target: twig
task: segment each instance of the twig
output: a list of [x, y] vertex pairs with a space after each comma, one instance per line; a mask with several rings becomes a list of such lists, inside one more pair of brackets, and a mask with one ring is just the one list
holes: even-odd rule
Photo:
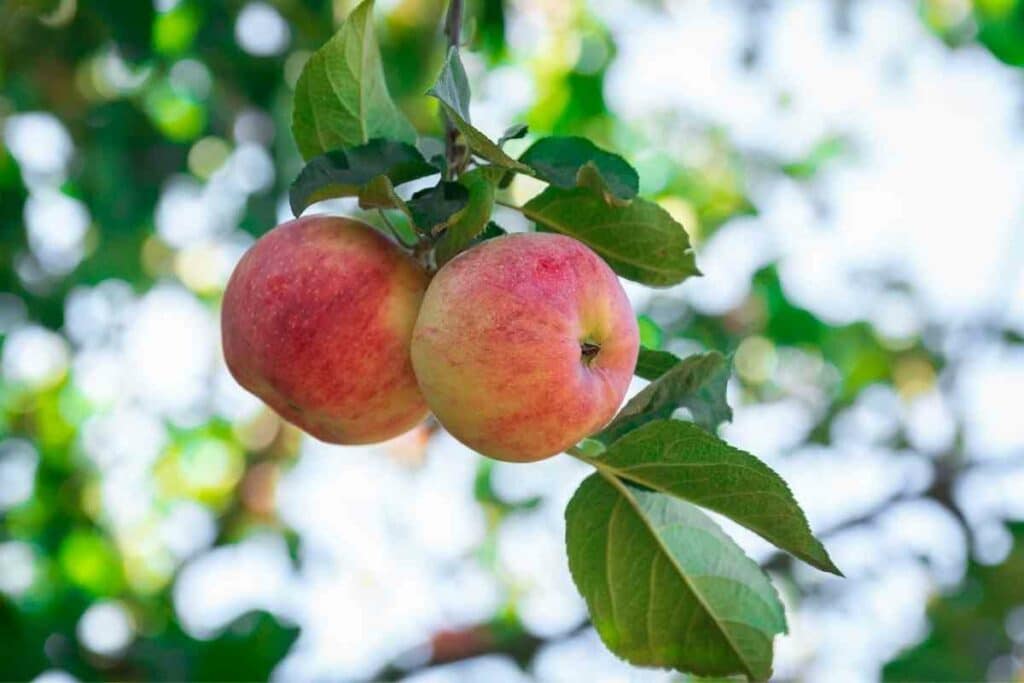
[[553, 638], [543, 638], [536, 636], [521, 628], [514, 629], [512, 633], [505, 633], [505, 628], [497, 628], [491, 623], [476, 624], [461, 629], [440, 631], [430, 639], [431, 656], [427, 660], [410, 668], [404, 668], [393, 665], [387, 666], [372, 679], [378, 681], [392, 681], [404, 679], [414, 673], [488, 654], [497, 654], [509, 656], [523, 669], [527, 669], [539, 650], [548, 644], [576, 637], [590, 627], [590, 620], [583, 620], [569, 631]]
[[[447, 114], [443, 114], [445, 133], [445, 155], [446, 161], [445, 180], [454, 180], [462, 155], [458, 145], [459, 132]], [[446, 36], [449, 48], [458, 51], [460, 43], [463, 12], [463, 0], [450, 0], [444, 31]]]

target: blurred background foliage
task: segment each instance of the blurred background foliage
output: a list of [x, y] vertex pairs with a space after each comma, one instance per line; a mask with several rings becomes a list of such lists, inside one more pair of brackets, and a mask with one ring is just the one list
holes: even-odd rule
[[[329, 37], [353, 4], [344, 0], [2, 0], [0, 15], [0, 678], [16, 680], [209, 680], [414, 678], [418, 680], [672, 680], [668, 673], [631, 671], [602, 650], [565, 573], [560, 508], [583, 472], [563, 457], [528, 469], [483, 461], [428, 425], [380, 448], [340, 449], [317, 444], [286, 426], [233, 383], [220, 360], [216, 321], [220, 295], [233, 264], [253, 239], [289, 216], [284, 195], [301, 162], [288, 131], [292, 90], [305, 59]], [[725, 435], [783, 471], [848, 579], [822, 577], [737, 534], [778, 580], [790, 612], [791, 634], [780, 641], [776, 673], [783, 680], [1024, 680], [1024, 434], [1018, 405], [1024, 384], [1022, 238], [1024, 3], [1019, 0], [766, 2], [470, 0], [466, 34], [476, 125], [493, 135], [521, 120], [532, 134], [582, 134], [627, 156], [641, 171], [642, 188], [689, 228], [705, 279], [660, 292], [630, 287], [647, 345], [685, 353], [710, 347], [734, 354], [736, 420]], [[443, 59], [438, 0], [378, 0], [378, 27], [391, 92], [423, 134], [441, 131], [435, 104], [424, 96]], [[510, 191], [521, 202], [537, 190], [521, 178]], [[527, 228], [511, 211], [495, 217], [511, 230]], [[335, 201], [319, 209], [354, 213], [352, 202]]]

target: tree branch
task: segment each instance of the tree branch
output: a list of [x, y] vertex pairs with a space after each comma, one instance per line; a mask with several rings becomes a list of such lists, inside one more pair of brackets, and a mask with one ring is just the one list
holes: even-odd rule
[[574, 637], [585, 631], [590, 625], [589, 620], [585, 620], [564, 634], [550, 639], [538, 637], [517, 626], [510, 633], [507, 625], [501, 626], [488, 623], [472, 625], [461, 629], [439, 631], [430, 639], [431, 656], [425, 661], [407, 668], [394, 665], [388, 666], [374, 677], [374, 681], [394, 681], [403, 679], [411, 674], [435, 667], [467, 660], [478, 656], [495, 654], [509, 656], [525, 671], [539, 650], [545, 645]]
[[[459, 133], [447, 115], [442, 113], [445, 130], [445, 156], [446, 160], [445, 179], [450, 180], [454, 179], [462, 154], [458, 144]], [[449, 48], [458, 51], [460, 45], [463, 11], [463, 0], [450, 0], [444, 31], [447, 38]]]

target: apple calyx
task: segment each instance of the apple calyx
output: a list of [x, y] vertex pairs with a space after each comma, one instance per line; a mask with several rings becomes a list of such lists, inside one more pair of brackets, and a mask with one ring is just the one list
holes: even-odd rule
[[584, 364], [589, 365], [596, 358], [602, 348], [599, 344], [589, 341], [582, 341], [580, 344], [581, 354], [581, 358]]

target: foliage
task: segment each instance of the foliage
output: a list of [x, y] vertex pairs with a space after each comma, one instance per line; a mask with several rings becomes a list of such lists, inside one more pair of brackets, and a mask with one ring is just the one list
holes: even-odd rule
[[[518, 124], [494, 141], [473, 125], [457, 77], [462, 62], [437, 44], [441, 3], [392, 3], [394, 16], [374, 27], [368, 4], [332, 39], [337, 2], [275, 3], [292, 33], [292, 53], [256, 57], [239, 48], [233, 30], [241, 3], [183, 0], [167, 10], [163, 4], [16, 0], [0, 4], [0, 119], [17, 112], [48, 111], [64, 123], [76, 146], [73, 163], [55, 191], [88, 207], [90, 221], [82, 261], [64, 273], [41, 270], [25, 228], [26, 202], [40, 193], [40, 181], [0, 142], [0, 289], [26, 310], [30, 322], [67, 338], [70, 295], [116, 279], [138, 294], [170, 281], [187, 288], [212, 312], [218, 288], [192, 282], [182, 268], [187, 250], [154, 229], [156, 207], [175, 179], [206, 184], [218, 166], [195, 163], [207, 142], [234, 147], [263, 133], [236, 135], [235, 122], [254, 111], [270, 122], [274, 177], [266, 187], [245, 194], [228, 222], [255, 236], [276, 223], [291, 180], [303, 189], [295, 211], [322, 197], [357, 197], [362, 207], [385, 208], [405, 238], [435, 240], [436, 266], [464, 249], [503, 233], [487, 209], [493, 200], [509, 203], [508, 174], [492, 186], [491, 165], [551, 185], [522, 210], [538, 229], [562, 230], [587, 242], [628, 277], [661, 287], [697, 274], [692, 250], [727, 221], [757, 211], [748, 191], [748, 174], [772, 172], [712, 125], [699, 136], [709, 161], [678, 160], [657, 146], [657, 134], [631, 130], [604, 106], [604, 80], [616, 47], [611, 33], [590, 16], [572, 20], [577, 42], [606, 56], [586, 69], [554, 59], [536, 69], [537, 94]], [[133, 678], [214, 680], [265, 679], [296, 642], [297, 629], [261, 612], [241, 618], [208, 641], [189, 636], [177, 621], [170, 593], [182, 559], [139, 554], [158, 542], [152, 525], [141, 540], [112, 525], [100, 501], [101, 476], [82, 444], [87, 425], [110, 408], [86, 396], [77, 367], [48, 383], [28, 385], [4, 376], [0, 382], [0, 436], [29, 441], [40, 454], [31, 497], [0, 513], [0, 542], [31, 547], [37, 579], [26, 592], [0, 594], [0, 674], [25, 680], [56, 666], [84, 680]], [[638, 410], [624, 412], [603, 453], [576, 454], [603, 467], [580, 488], [569, 508], [569, 559], [602, 636], [627, 657], [643, 664], [766, 675], [766, 645], [784, 624], [769, 581], [696, 506], [760, 526], [745, 510], [722, 510], [722, 496], [756, 487], [724, 476], [719, 489], [679, 489], [669, 470], [649, 479], [634, 467], [653, 452], [660, 463], [706, 456], [723, 469], [731, 459], [755, 458], [681, 418], [679, 408], [711, 429], [725, 418], [725, 372], [699, 385], [700, 401], [683, 373], [647, 393]], [[655, 340], [638, 361], [636, 376], [653, 382], [683, 364], [734, 351], [745, 338], [761, 337], [777, 355], [797, 354], [819, 369], [829, 396], [806, 439], [828, 443], [837, 418], [872, 385], [905, 390], [901, 374], [910, 363], [938, 371], [953, 353], [916, 338], [896, 344], [867, 323], [826, 321], [792, 301], [774, 264], [754, 273], [744, 305], [721, 316], [696, 312], [658, 294]], [[297, 564], [301, 542], [273, 512], [273, 490], [259, 487], [290, 466], [295, 436], [281, 431], [271, 443], [253, 443], [247, 428], [218, 418], [200, 425], [160, 424], [169, 437], [154, 462], [157, 515], [184, 501], [198, 504], [216, 519], [215, 546], [228, 546], [257, 531], [286, 537]], [[992, 659], [1013, 650], [1003, 622], [1019, 603], [1021, 533], [1015, 528], [1011, 554], [994, 568], [972, 562], [963, 581], [930, 605], [931, 634], [885, 669], [890, 680], [981, 679]], [[605, 564], [588, 543], [611, 544], [632, 544], [669, 602], [706, 620], [709, 649], [669, 651], [658, 638], [678, 633], [679, 622], [637, 600], [622, 603], [621, 634], [609, 630], [604, 580], [613, 579], [616, 596], [650, 595], [622, 549]], [[979, 42], [1007, 64], [1021, 64], [1021, 2], [972, 2], [969, 19], [979, 30], [932, 26], [951, 45]], [[102, 658], [87, 650], [76, 628], [90, 604], [118, 600], [137, 622], [138, 638], [124, 653]], [[759, 468], [746, 474], [777, 495], [763, 495], [792, 520], [774, 542], [819, 567], [830, 568], [780, 479]], [[503, 2], [473, 2], [469, 42], [489, 67], [508, 61]], [[447, 169], [437, 106], [450, 116], [474, 156], [437, 184], [409, 196], [401, 185]], [[700, 554], [723, 559], [752, 590], [740, 599], [690, 586]], [[506, 517], [537, 507], [538, 500], [505, 501], [486, 462], [479, 469], [476, 494], [493, 530]], [[513, 599], [493, 630], [524, 667], [539, 643], [516, 623]], [[835, 138], [777, 170], [810, 184], [844, 146]], [[749, 648], [715, 637], [714, 615], [740, 605], [751, 626]], [[731, 382], [743, 401], [771, 400], [785, 392], [780, 381], [739, 373]], [[949, 490], [967, 468], [959, 442], [940, 461], [951, 464], [922, 497], [950, 502]], [[337, 77], [339, 59], [359, 82], [342, 88], [309, 74], [292, 93], [302, 54], [317, 54], [306, 71]], [[198, 462], [224, 462], [224, 479], [203, 483], [189, 478]], [[676, 431], [705, 448], [661, 447], [662, 430]], [[769, 566], [792, 589], [792, 564], [774, 555]], [[663, 620], [655, 638], [642, 629], [647, 615]], [[424, 98], [439, 72], [452, 83]], [[299, 148], [289, 139], [294, 95]], [[691, 213], [664, 210], [669, 199], [681, 201]], [[331, 113], [328, 125], [311, 117], [321, 106]], [[493, 535], [479, 552], [484, 561], [494, 554]], [[111, 81], [111, 63], [133, 78]], [[645, 245], [673, 246], [655, 259]], [[56, 11], [67, 3], [78, 7], [67, 19]], [[907, 435], [898, 432], [891, 445], [905, 448]], [[701, 589], [712, 596], [702, 606], [694, 602]], [[610, 508], [620, 508], [612, 533]], [[668, 526], [652, 532], [654, 518]], [[578, 210], [588, 221], [568, 220]], [[807, 593], [822, 591], [816, 578]]]
[[[728, 515], [816, 566], [838, 574], [782, 480], [753, 456], [730, 448], [702, 430], [671, 419], [676, 407], [687, 407], [696, 421], [711, 432], [732, 415], [724, 398], [728, 367], [720, 353], [681, 359], [629, 403], [599, 438], [611, 444], [598, 458], [582, 457], [600, 471], [585, 482], [567, 509], [566, 543], [574, 578], [589, 605], [595, 626], [609, 649], [632, 663], [709, 675], [743, 674], [760, 680], [770, 676], [773, 636], [786, 630], [782, 606], [766, 576], [711, 520], [676, 496]], [[620, 276], [653, 286], [674, 285], [698, 273], [685, 229], [657, 204], [637, 197], [638, 173], [623, 159], [580, 137], [541, 138], [516, 161], [470, 123], [468, 80], [456, 46], [451, 46], [431, 95], [440, 101], [445, 117], [461, 135], [469, 151], [491, 163], [463, 172], [471, 159], [456, 160], [457, 142], [450, 140], [446, 176], [432, 189], [413, 197], [409, 214], [439, 267], [472, 244], [488, 223], [499, 184], [508, 172], [530, 174], [551, 185], [518, 210], [542, 227], [568, 234], [596, 250]], [[320, 137], [317, 121], [330, 119], [341, 129], [363, 125], [363, 111], [344, 105], [348, 92], [358, 90], [363, 74], [351, 74], [352, 60], [331, 44], [365, 28], [368, 0], [352, 13], [333, 40], [306, 65], [296, 95], [306, 115], [292, 124], [297, 141]], [[307, 164], [296, 183], [304, 199], [292, 202], [297, 214], [312, 199], [359, 192], [358, 184], [324, 172], [325, 164], [362, 181], [385, 174], [395, 185], [425, 174], [425, 164], [414, 149], [395, 140], [333, 150]], [[458, 209], [447, 202], [448, 192], [458, 186], [465, 188], [465, 205]], [[329, 82], [335, 97], [303, 98], [308, 90], [322, 88], [319, 81]], [[373, 71], [380, 58], [365, 40], [361, 57]], [[401, 162], [414, 165], [408, 173], [393, 171]]]

